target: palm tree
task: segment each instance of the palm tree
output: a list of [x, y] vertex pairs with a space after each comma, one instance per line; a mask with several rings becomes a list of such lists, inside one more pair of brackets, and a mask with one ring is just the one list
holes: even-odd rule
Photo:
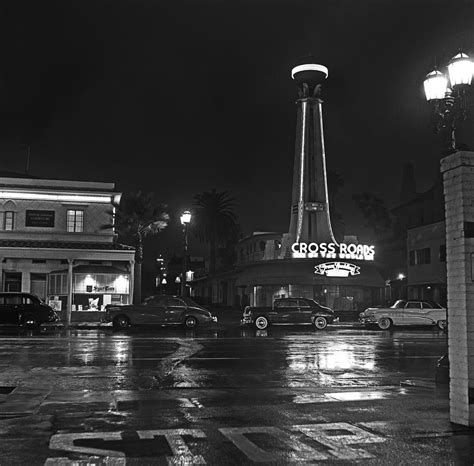
[[237, 216], [234, 212], [234, 199], [230, 197], [228, 191], [218, 192], [214, 189], [210, 191], [201, 193], [194, 196], [194, 227], [200, 240], [209, 244], [210, 252], [210, 263], [209, 268], [211, 273], [215, 272], [216, 266], [216, 254], [218, 246], [225, 246], [229, 238], [235, 237], [238, 232]]
[[[122, 241], [135, 247], [134, 292], [134, 303], [141, 303], [141, 275], [143, 259], [143, 241], [145, 237], [156, 234], [168, 226], [169, 214], [165, 211], [166, 205], [156, 202], [154, 193], [144, 193], [140, 191], [130, 193], [127, 193], [122, 196], [120, 203], [114, 205], [115, 210], [114, 219], [114, 225], [119, 237]], [[110, 224], [103, 228], [111, 228]]]

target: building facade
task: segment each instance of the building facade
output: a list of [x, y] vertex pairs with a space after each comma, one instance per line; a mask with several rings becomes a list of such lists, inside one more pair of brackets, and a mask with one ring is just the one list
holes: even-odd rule
[[327, 182], [326, 157], [323, 130], [321, 87], [328, 74], [327, 67], [315, 63], [309, 58], [293, 68], [291, 74], [298, 91], [295, 147], [290, 219], [288, 233], [255, 233], [241, 240], [237, 246], [237, 258], [235, 270], [218, 275], [205, 277], [194, 283], [193, 291], [197, 297], [205, 293], [212, 302], [225, 302], [242, 306], [248, 304], [257, 306], [271, 305], [276, 297], [286, 296], [313, 298], [325, 305], [341, 310], [354, 310], [384, 302], [385, 282], [374, 263], [375, 249], [373, 245], [360, 244], [355, 237], [348, 237], [342, 242], [337, 241], [332, 230]]
[[9, 176], [0, 178], [0, 265], [1, 287], [3, 291], [16, 291], [31, 292], [53, 306], [70, 321], [71, 313], [87, 310], [100, 311], [109, 303], [132, 303], [134, 248], [116, 244], [112, 222], [113, 204], [120, 201], [120, 193], [116, 193], [114, 183], [105, 183], [39, 179]]

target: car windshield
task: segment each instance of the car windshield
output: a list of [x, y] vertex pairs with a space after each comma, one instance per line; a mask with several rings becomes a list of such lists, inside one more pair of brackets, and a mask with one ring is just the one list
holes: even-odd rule
[[398, 309], [399, 308], [404, 308], [406, 304], [406, 301], [404, 300], [397, 300], [390, 308]]

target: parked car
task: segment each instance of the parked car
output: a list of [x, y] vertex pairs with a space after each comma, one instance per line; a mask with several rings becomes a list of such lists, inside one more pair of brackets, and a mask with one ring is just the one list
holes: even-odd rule
[[0, 295], [0, 325], [13, 325], [34, 328], [46, 323], [57, 322], [59, 318], [55, 311], [48, 305], [43, 302], [36, 296], [32, 294], [20, 292], [2, 292]]
[[259, 330], [263, 330], [272, 325], [306, 324], [311, 325], [320, 330], [325, 329], [329, 324], [337, 321], [339, 319], [334, 317], [334, 311], [327, 307], [323, 306], [314, 300], [307, 298], [282, 298], [276, 299], [271, 307], [255, 307], [249, 306], [245, 307], [242, 318], [241, 324], [246, 325], [253, 325]]
[[391, 307], [368, 308], [359, 315], [359, 322], [366, 326], [372, 326], [376, 325], [381, 329], [385, 330], [397, 325], [423, 325], [436, 326], [445, 331], [447, 324], [447, 309], [437, 303], [424, 300], [398, 300]]
[[193, 328], [198, 325], [202, 325], [217, 322], [217, 317], [215, 317], [205, 308], [197, 304], [191, 299], [187, 297], [160, 295], [148, 297], [142, 304], [122, 305], [114, 305], [110, 304], [105, 307], [105, 313], [104, 322], [112, 322], [114, 327], [122, 329], [134, 325], [183, 325], [187, 328]]

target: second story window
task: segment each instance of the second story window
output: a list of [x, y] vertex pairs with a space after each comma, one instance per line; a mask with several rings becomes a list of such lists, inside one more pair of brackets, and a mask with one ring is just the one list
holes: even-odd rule
[[12, 231], [14, 228], [14, 212], [12, 211], [5, 211], [4, 214], [4, 230], [8, 231]]
[[67, 213], [67, 231], [70, 232], [83, 232], [83, 224], [84, 212], [81, 210], [68, 210]]

